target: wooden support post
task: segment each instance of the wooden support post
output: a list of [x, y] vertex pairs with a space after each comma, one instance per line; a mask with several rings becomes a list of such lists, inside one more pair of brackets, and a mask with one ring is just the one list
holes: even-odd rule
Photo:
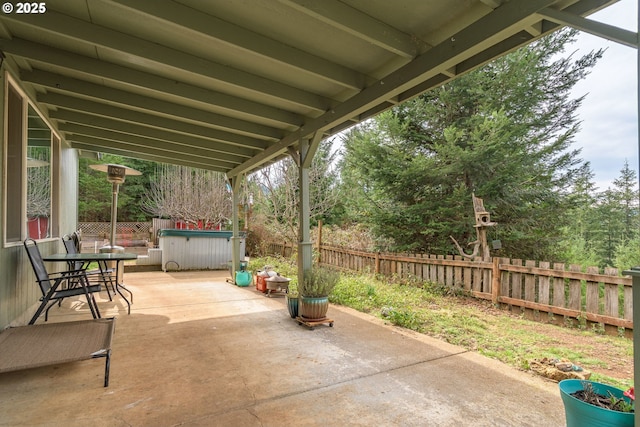
[[241, 239], [239, 235], [239, 211], [238, 207], [239, 203], [239, 197], [241, 189], [241, 182], [243, 178], [242, 174], [230, 179], [233, 200], [232, 215], [232, 229], [233, 231], [231, 239], [232, 247], [232, 260], [231, 283], [235, 283], [235, 272], [240, 269], [240, 241]]
[[500, 258], [498, 257], [493, 257], [492, 278], [492, 283], [491, 287], [492, 299], [493, 304], [497, 305], [499, 301], [500, 291], [500, 277], [501, 275], [499, 266]]
[[311, 159], [314, 153], [311, 149], [309, 140], [302, 139], [299, 145], [299, 167], [298, 182], [300, 195], [299, 198], [299, 221], [298, 244], [298, 283], [302, 283], [304, 276], [304, 272], [312, 268], [313, 243], [310, 240], [310, 209], [309, 186], [309, 174]]

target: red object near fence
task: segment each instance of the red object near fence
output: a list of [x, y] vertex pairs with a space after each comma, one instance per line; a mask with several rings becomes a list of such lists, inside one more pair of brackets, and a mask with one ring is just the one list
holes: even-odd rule
[[256, 289], [261, 292], [266, 293], [267, 289], [266, 282], [266, 277], [262, 276], [258, 273], [256, 276]]
[[28, 237], [35, 239], [42, 239], [48, 237], [49, 225], [49, 218], [45, 216], [39, 216], [35, 217], [28, 218]]

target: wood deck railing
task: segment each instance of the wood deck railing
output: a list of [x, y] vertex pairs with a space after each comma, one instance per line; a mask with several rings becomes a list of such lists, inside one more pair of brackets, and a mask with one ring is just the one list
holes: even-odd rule
[[[372, 252], [320, 245], [316, 249], [321, 263], [341, 269], [432, 282], [466, 291], [477, 298], [485, 299], [532, 319], [557, 323], [573, 322], [587, 327], [600, 326], [609, 334], [618, 334], [624, 329], [625, 335], [631, 336], [633, 326], [631, 277], [620, 277], [617, 269], [608, 268], [601, 272], [596, 266], [584, 269], [580, 266], [538, 261], [502, 258], [495, 257], [489, 262], [469, 261], [461, 257], [434, 255], [395, 254]], [[271, 253], [290, 257], [294, 250], [292, 244], [272, 243], [268, 246]]]

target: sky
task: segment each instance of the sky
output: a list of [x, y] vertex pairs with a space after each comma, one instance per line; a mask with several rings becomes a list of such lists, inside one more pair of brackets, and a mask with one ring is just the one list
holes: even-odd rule
[[[582, 148], [581, 158], [590, 162], [598, 192], [613, 186], [613, 180], [618, 178], [626, 160], [633, 171], [639, 171], [638, 149], [638, 133], [637, 50], [614, 42], [585, 33], [580, 33], [577, 42], [571, 46], [581, 54], [600, 48], [607, 49], [602, 58], [587, 77], [576, 85], [573, 95], [578, 96], [586, 94], [586, 98], [578, 111], [578, 117], [581, 122], [581, 131], [576, 135], [574, 148]], [[638, 19], [637, 0], [621, 0], [617, 3], [587, 18], [636, 32]]]

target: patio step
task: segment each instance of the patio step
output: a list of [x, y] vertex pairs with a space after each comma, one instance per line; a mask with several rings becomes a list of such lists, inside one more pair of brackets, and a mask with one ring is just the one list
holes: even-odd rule
[[140, 265], [133, 264], [129, 265], [125, 265], [124, 268], [124, 273], [142, 272], [161, 271], [162, 271], [161, 266], [162, 265]]

